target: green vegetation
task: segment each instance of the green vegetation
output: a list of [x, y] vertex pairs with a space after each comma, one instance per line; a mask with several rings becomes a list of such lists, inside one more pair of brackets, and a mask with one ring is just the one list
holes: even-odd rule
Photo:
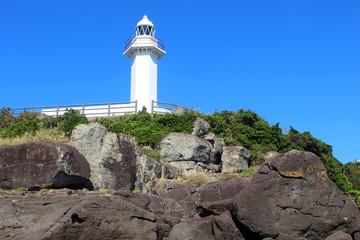
[[190, 114], [182, 116], [173, 114], [166, 114], [152, 115], [148, 113], [139, 113], [132, 115], [127, 115], [111, 118], [102, 118], [97, 120], [107, 128], [107, 130], [113, 132], [121, 134], [130, 135], [136, 138], [137, 142], [141, 145], [147, 145], [153, 147], [162, 137], [171, 132], [192, 133], [193, 123], [197, 116], [197, 114]]
[[28, 132], [21, 136], [10, 138], [0, 138], [0, 145], [15, 145], [27, 143], [32, 142], [65, 142], [69, 140], [64, 134], [64, 133], [55, 128], [49, 129], [43, 129], [41, 128], [35, 132], [35, 134], [28, 133]]
[[255, 174], [260, 169], [261, 165], [256, 165], [258, 166], [250, 166], [249, 168], [242, 171], [241, 171], [240, 175], [241, 177], [252, 178]]
[[153, 149], [147, 146], [146, 146], [142, 148], [142, 150], [144, 153], [146, 155], [158, 161], [162, 160], [161, 159], [161, 156], [159, 151]]
[[358, 190], [350, 190], [352, 191], [348, 191], [350, 192], [348, 193], [350, 197], [354, 200], [358, 207], [360, 208], [360, 191]]
[[[348, 178], [351, 183], [353, 184], [353, 188], [356, 190], [360, 191], [360, 162], [352, 162], [344, 165], [345, 169], [345, 174]], [[360, 199], [360, 196], [359, 197]]]
[[[56, 117], [50, 117], [40, 118], [38, 113], [25, 112], [15, 117], [11, 113], [9, 108], [4, 108], [0, 110], [0, 139], [12, 139], [24, 137], [30, 141], [42, 141], [44, 137], [42, 134], [36, 134], [46, 129], [52, 129], [52, 136], [56, 136], [55, 139], [59, 139], [63, 140], [65, 135], [67, 139], [70, 135], [75, 126], [88, 122], [87, 118], [79, 113], [79, 112], [72, 109], [66, 111], [62, 116]], [[38, 140], [35, 136], [39, 136], [41, 139]], [[17, 142], [23, 143], [21, 140]], [[29, 136], [33, 136], [32, 138]]]
[[[343, 166], [332, 154], [332, 147], [318, 139], [314, 138], [309, 131], [301, 133], [291, 127], [288, 132], [283, 132], [278, 123], [274, 125], [271, 125], [261, 117], [255, 113], [249, 110], [240, 110], [235, 112], [231, 111], [216, 112], [212, 114], [204, 114], [193, 112], [186, 115], [165, 114], [153, 115], [146, 113], [141, 113], [110, 118], [103, 118], [96, 120], [106, 127], [108, 131], [133, 136], [141, 146], [145, 147], [144, 153], [160, 161], [159, 153], [145, 146], [153, 147], [162, 137], [171, 132], [191, 133], [193, 129], [193, 123], [197, 117], [201, 117], [210, 123], [211, 131], [219, 138], [224, 141], [227, 146], [233, 146], [237, 145], [246, 147], [251, 152], [251, 166], [257, 166], [263, 162], [265, 154], [270, 151], [281, 152], [286, 152], [294, 149], [308, 151], [312, 152], [321, 158], [328, 172], [329, 177], [347, 194], [351, 196], [359, 202], [359, 164]], [[0, 112], [0, 140], [17, 138], [25, 136], [35, 136], [45, 129], [50, 129], [61, 133], [62, 138], [70, 136], [72, 131], [76, 125], [89, 122], [88, 120], [77, 111], [73, 110], [68, 110], [63, 116], [55, 117], [47, 117], [41, 120], [36, 113], [24, 113], [16, 117], [11, 114], [9, 109], [2, 108]], [[253, 173], [252, 168], [241, 175], [251, 176]], [[36, 141], [36, 139], [32, 139], [29, 141]], [[201, 182], [206, 180], [202, 178]]]

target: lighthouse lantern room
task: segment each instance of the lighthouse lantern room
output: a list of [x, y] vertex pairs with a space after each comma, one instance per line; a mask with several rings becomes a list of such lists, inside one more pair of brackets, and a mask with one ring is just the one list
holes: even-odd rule
[[157, 101], [157, 61], [167, 53], [164, 51], [165, 43], [155, 37], [155, 28], [153, 24], [146, 15], [136, 24], [136, 36], [131, 37], [125, 44], [125, 50], [124, 55], [132, 59], [131, 72], [131, 84], [130, 101], [137, 101], [138, 111], [142, 110], [145, 107], [147, 111], [151, 111], [152, 105], [152, 101]]

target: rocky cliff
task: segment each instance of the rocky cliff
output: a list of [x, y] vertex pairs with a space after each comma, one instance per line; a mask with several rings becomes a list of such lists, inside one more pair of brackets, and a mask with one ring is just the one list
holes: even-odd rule
[[[172, 133], [162, 138], [156, 146], [162, 160], [158, 161], [146, 155], [133, 138], [108, 132], [100, 123], [93, 123], [79, 126], [74, 130], [69, 144], [49, 143], [32, 143], [16, 146], [0, 146], [0, 188], [9, 190], [0, 192], [0, 239], [7, 239], [271, 239], [347, 239], [360, 240], [360, 212], [354, 202], [341, 192], [335, 184], [328, 178], [326, 170], [320, 159], [312, 153], [294, 150], [283, 154], [274, 153], [251, 179], [239, 177], [225, 181], [213, 181], [197, 187], [188, 182], [178, 183], [179, 178], [198, 173], [216, 175], [242, 171], [248, 166], [249, 154], [245, 147], [226, 147], [211, 133], [207, 124], [200, 119], [196, 123], [192, 134]], [[10, 191], [20, 187], [31, 189], [27, 191]]]

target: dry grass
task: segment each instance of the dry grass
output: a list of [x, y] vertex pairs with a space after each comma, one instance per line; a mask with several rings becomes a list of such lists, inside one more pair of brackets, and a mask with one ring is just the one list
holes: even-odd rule
[[55, 142], [64, 142], [69, 141], [69, 138], [65, 137], [63, 133], [62, 133], [56, 129], [41, 129], [37, 131], [35, 135], [28, 134], [28, 133], [20, 137], [12, 138], [0, 138], [0, 145], [15, 145], [27, 143], [32, 142], [50, 142], [48, 141]]
[[202, 184], [210, 182], [212, 180], [204, 173], [197, 173], [199, 174], [194, 174], [186, 176], [183, 176], [181, 180], [183, 182], [189, 182], [196, 188], [201, 186]]
[[254, 165], [256, 166], [251, 166], [247, 169], [243, 170], [240, 174], [241, 177], [252, 178], [258, 171], [261, 167], [263, 165]]

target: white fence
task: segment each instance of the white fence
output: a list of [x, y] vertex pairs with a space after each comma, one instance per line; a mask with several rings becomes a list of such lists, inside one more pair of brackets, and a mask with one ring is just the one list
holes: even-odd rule
[[[132, 102], [123, 102], [103, 103], [89, 104], [67, 105], [45, 106], [36, 107], [16, 108], [10, 109], [10, 112], [15, 116], [25, 112], [35, 112], [46, 115], [51, 116], [59, 116], [65, 113], [66, 109], [71, 109], [78, 110], [82, 114], [89, 118], [104, 117], [118, 116], [126, 114], [134, 114], [142, 109], [138, 109], [137, 101]], [[161, 114], [169, 112], [178, 106], [178, 105], [171, 103], [152, 101], [152, 105], [150, 113]]]

